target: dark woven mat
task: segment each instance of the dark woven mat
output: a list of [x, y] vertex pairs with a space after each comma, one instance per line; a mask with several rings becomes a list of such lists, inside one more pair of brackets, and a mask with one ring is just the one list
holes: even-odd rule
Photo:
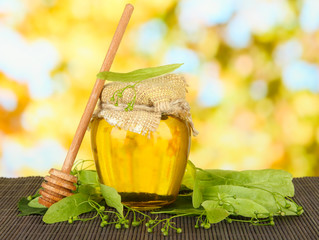
[[0, 240], [21, 239], [69, 239], [128, 239], [132, 240], [137, 239], [208, 239], [232, 239], [236, 240], [243, 239], [256, 239], [260, 240], [271, 239], [319, 239], [319, 177], [307, 177], [294, 179], [296, 191], [295, 201], [304, 207], [305, 213], [299, 217], [275, 217], [276, 226], [252, 226], [247, 223], [242, 223], [234, 222], [230, 224], [225, 221], [213, 225], [210, 229], [206, 230], [202, 228], [198, 229], [194, 228], [196, 217], [185, 217], [176, 219], [177, 226], [183, 228], [183, 233], [179, 234], [170, 231], [168, 238], [163, 236], [158, 228], [152, 233], [147, 233], [145, 226], [133, 227], [126, 229], [118, 230], [111, 226], [101, 228], [99, 219], [88, 222], [76, 222], [72, 224], [64, 223], [60, 223], [49, 225], [43, 223], [40, 216], [36, 216], [18, 217], [17, 202], [23, 196], [27, 196], [34, 193], [39, 188], [42, 181], [42, 177], [28, 177], [26, 178], [0, 178]]

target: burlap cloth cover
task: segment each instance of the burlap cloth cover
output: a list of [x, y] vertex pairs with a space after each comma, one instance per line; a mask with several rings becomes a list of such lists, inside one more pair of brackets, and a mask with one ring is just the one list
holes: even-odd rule
[[[111, 101], [112, 96], [116, 91], [134, 83], [112, 82], [105, 85], [102, 91], [98, 107], [93, 116], [94, 117], [103, 118], [111, 125], [116, 126], [122, 129], [144, 135], [150, 134], [158, 128], [162, 115], [169, 115], [174, 116], [189, 123], [189, 124], [195, 137], [198, 133], [193, 124], [190, 112], [190, 107], [185, 98], [187, 91], [187, 85], [183, 76], [176, 74], [168, 74], [142, 81], [135, 85], [135, 90], [132, 88], [127, 88], [123, 93], [122, 97], [118, 99], [118, 106], [114, 106], [115, 101]], [[130, 101], [131, 102], [136, 92], [136, 98], [133, 110], [129, 111], [124, 111]]]

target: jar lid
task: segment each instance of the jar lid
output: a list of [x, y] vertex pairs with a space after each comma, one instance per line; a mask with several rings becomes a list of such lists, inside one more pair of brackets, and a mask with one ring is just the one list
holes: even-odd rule
[[185, 98], [187, 91], [187, 85], [184, 76], [180, 74], [168, 74], [138, 82], [112, 82], [105, 85], [101, 94], [98, 108], [92, 117], [104, 118], [109, 124], [123, 129], [129, 131], [144, 135], [154, 132], [158, 128], [162, 115], [170, 115], [186, 121], [190, 124], [194, 136], [196, 136], [198, 133], [193, 124], [190, 112], [190, 107]]

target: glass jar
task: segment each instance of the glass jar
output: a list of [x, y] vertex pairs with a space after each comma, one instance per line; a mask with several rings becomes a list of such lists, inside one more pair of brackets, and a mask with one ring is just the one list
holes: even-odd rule
[[93, 118], [91, 125], [91, 143], [96, 166], [99, 177], [101, 183], [115, 188], [121, 196], [123, 204], [137, 209], [144, 210], [158, 208], [173, 202], [177, 197], [187, 162], [191, 140], [191, 130], [188, 123], [172, 116], [162, 116], [158, 129], [154, 132], [151, 132], [149, 136], [145, 136], [118, 128], [111, 125], [102, 118]]

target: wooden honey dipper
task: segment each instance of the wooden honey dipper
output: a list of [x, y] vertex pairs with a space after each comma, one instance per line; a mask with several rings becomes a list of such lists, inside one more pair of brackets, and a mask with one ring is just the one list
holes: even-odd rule
[[[104, 85], [105, 80], [97, 79], [94, 86], [85, 109], [66, 157], [61, 171], [53, 168], [49, 171], [50, 176], [46, 176], [44, 181], [41, 185], [43, 189], [38, 192], [42, 195], [39, 199], [39, 203], [47, 207], [48, 207], [62, 199], [73, 194], [71, 191], [77, 190], [74, 184], [77, 182], [77, 178], [70, 174], [71, 170], [77, 154], [86, 131], [96, 105]], [[101, 68], [100, 71], [109, 71], [128, 23], [134, 8], [131, 4], [127, 4], [123, 12], [116, 30]]]

